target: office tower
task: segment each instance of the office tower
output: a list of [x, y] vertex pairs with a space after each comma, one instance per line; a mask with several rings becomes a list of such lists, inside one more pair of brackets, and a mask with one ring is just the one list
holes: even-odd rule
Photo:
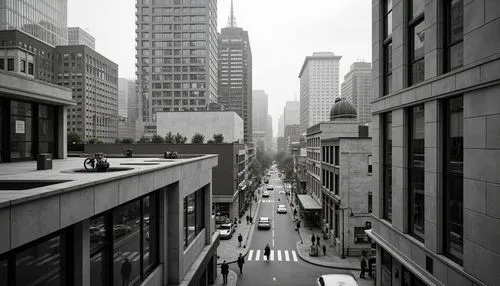
[[[500, 168], [500, 115], [500, 66], [499, 49], [500, 10], [494, 9], [495, 5], [483, 5], [478, 1], [432, 1], [380, 1], [373, 5], [373, 38], [373, 56], [372, 136], [373, 140], [373, 221], [371, 230], [365, 231], [376, 245], [377, 265], [376, 269], [377, 285], [392, 285], [398, 276], [414, 285], [497, 285], [500, 278], [498, 267], [500, 263]], [[476, 21], [484, 11], [487, 21]]]
[[47, 1], [29, 1], [5, 0], [0, 2], [0, 30], [20, 30], [39, 40], [52, 46], [61, 45], [66, 45], [68, 41], [67, 32], [67, 0]]
[[363, 62], [356, 62], [351, 65], [349, 70], [344, 77], [344, 81], [341, 85], [341, 96], [354, 105], [357, 111], [358, 124], [363, 124], [371, 122], [371, 115], [370, 108], [371, 102], [372, 82], [371, 63]]
[[119, 78], [118, 81], [118, 115], [121, 117], [128, 117], [128, 108], [127, 103], [128, 105], [129, 80], [128, 80], [124, 78]]
[[208, 103], [217, 102], [218, 77], [217, 66], [217, 7], [216, 0], [205, 0], [179, 1], [136, 1], [136, 20], [137, 24], [136, 35], [137, 84], [140, 119], [148, 123], [145, 128], [156, 126], [155, 112], [160, 111], [189, 111], [205, 110]]
[[219, 35], [219, 61], [218, 71], [219, 73], [218, 86], [219, 95], [218, 102], [224, 106], [226, 110], [235, 111], [244, 121], [244, 142], [252, 142], [252, 56], [248, 32], [236, 26], [233, 9], [233, 4], [231, 0], [231, 14], [228, 27], [222, 29]]
[[284, 116], [285, 115], [281, 114], [278, 120], [278, 137], [284, 137], [284, 131], [285, 127], [284, 122]]
[[118, 65], [108, 59], [94, 50], [85, 45], [80, 45], [76, 46], [60, 46], [56, 47], [56, 56], [58, 60], [55, 70], [56, 78], [56, 83], [66, 87], [73, 88], [73, 99], [78, 104], [68, 109], [67, 116], [68, 120], [67, 125], [68, 132], [73, 131], [81, 134], [86, 139], [96, 139], [108, 143], [114, 143], [118, 135]]
[[261, 146], [265, 146], [266, 135], [267, 131], [267, 126], [268, 104], [268, 95], [262, 90], [252, 90], [252, 133], [253, 141], [257, 143], [262, 142]]
[[300, 124], [300, 103], [297, 101], [287, 101], [284, 108], [283, 117], [283, 124], [286, 128], [287, 125]]
[[268, 148], [272, 148], [273, 142], [273, 128], [272, 117], [273, 116], [269, 115], [267, 117], [266, 135], [266, 146], [268, 146]]
[[301, 134], [305, 134], [307, 128], [319, 122], [328, 121], [329, 108], [335, 103], [335, 98], [339, 97], [339, 63], [342, 56], [337, 56], [331, 52], [316, 52], [311, 56], [307, 56], [299, 73], [300, 83], [300, 116]]
[[134, 120], [134, 121], [138, 119], [138, 104], [136, 88], [136, 84], [135, 80], [128, 80], [127, 85], [127, 116], [129, 120]]
[[95, 50], [95, 38], [91, 35], [79, 27], [69, 27], [68, 30], [68, 45], [86, 45], [91, 48]]

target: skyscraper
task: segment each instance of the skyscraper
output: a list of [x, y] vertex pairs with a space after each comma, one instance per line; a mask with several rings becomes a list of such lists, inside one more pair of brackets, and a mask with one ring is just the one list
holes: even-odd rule
[[253, 141], [257, 143], [261, 142], [265, 142], [265, 140], [267, 129], [268, 101], [268, 95], [262, 90], [252, 90], [252, 133]]
[[5, 1], [0, 1], [0, 30], [20, 30], [52, 46], [61, 45], [66, 45], [68, 41], [67, 32], [67, 0], [47, 1]]
[[79, 27], [69, 27], [68, 30], [68, 45], [86, 45], [91, 48], [95, 50], [95, 38], [91, 35]]
[[156, 120], [155, 115], [156, 111], [165, 111], [204, 110], [209, 103], [217, 102], [217, 68], [217, 5], [216, 0], [203, 0], [181, 1], [136, 1], [137, 28], [136, 32], [137, 86], [140, 116], [143, 121], [152, 122]]
[[299, 73], [300, 83], [300, 127], [301, 134], [305, 134], [307, 128], [317, 123], [329, 120], [329, 111], [335, 102], [335, 98], [339, 97], [339, 63], [342, 56], [337, 56], [331, 52], [316, 52], [311, 56], [307, 56]]
[[252, 142], [252, 56], [248, 32], [236, 26], [232, 0], [231, 2], [231, 14], [228, 27], [222, 29], [219, 35], [219, 53], [218, 70], [219, 74], [218, 85], [219, 96], [218, 100], [225, 108], [225, 110], [235, 111], [244, 121], [244, 142]]
[[273, 129], [272, 116], [270, 115], [267, 116], [266, 136], [266, 149], [269, 150], [272, 148], [273, 142]]
[[300, 124], [300, 103], [297, 101], [287, 101], [284, 108], [283, 117], [283, 125], [286, 127], [288, 125]]
[[128, 95], [129, 89], [128, 82], [130, 81], [124, 78], [119, 78], [118, 81], [118, 115], [121, 117], [128, 117]]
[[341, 86], [341, 96], [353, 104], [357, 111], [357, 117], [358, 123], [363, 124], [371, 122], [371, 118], [370, 105], [372, 89], [371, 67], [371, 63], [363, 62], [356, 62], [351, 65], [349, 72], [344, 76], [344, 80]]
[[284, 116], [285, 115], [281, 114], [278, 120], [278, 137], [284, 137], [284, 131], [285, 127], [284, 122]]

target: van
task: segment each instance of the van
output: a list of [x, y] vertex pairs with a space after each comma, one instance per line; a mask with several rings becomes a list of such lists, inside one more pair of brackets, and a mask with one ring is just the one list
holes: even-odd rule
[[317, 285], [320, 286], [359, 286], [355, 279], [352, 275], [344, 274], [325, 274], [327, 275], [323, 275], [317, 279]]

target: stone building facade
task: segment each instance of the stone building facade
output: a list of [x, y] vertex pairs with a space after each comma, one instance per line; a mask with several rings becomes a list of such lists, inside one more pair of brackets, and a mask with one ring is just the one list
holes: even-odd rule
[[373, 153], [373, 208], [374, 222], [367, 234], [377, 243], [377, 285], [496, 285], [500, 279], [498, 268], [500, 261], [500, 215], [498, 208], [500, 201], [500, 134], [500, 6], [497, 1], [463, 1], [409, 0], [385, 1], [373, 0], [373, 97], [372, 101]]

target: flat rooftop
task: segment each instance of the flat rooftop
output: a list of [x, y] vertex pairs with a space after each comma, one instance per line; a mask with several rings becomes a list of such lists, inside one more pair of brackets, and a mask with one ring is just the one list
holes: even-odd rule
[[106, 172], [86, 172], [83, 165], [85, 158], [77, 158], [57, 159], [53, 160], [53, 168], [49, 170], [37, 170], [37, 161], [31, 161], [0, 164], [0, 208], [67, 192], [119, 179], [138, 175], [164, 169], [168, 169], [173, 167], [213, 158], [217, 158], [217, 155], [200, 155], [200, 156], [181, 159], [169, 159], [148, 157], [146, 158], [135, 157], [131, 158], [107, 158], [110, 165], [110, 170]]

